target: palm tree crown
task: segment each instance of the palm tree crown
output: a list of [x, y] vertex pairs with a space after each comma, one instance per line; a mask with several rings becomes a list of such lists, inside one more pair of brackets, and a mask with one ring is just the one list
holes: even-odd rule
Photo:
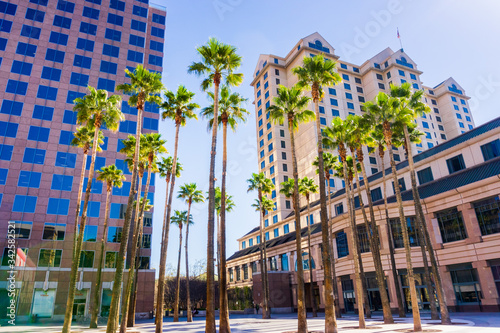
[[[186, 224], [187, 218], [187, 211], [183, 211], [175, 210], [173, 215], [171, 218], [171, 224], [175, 224], [178, 225], [179, 228], [182, 229], [183, 225]], [[189, 219], [189, 224], [191, 225], [194, 223], [192, 217], [191, 213]]]
[[176, 125], [185, 126], [186, 122], [186, 119], [197, 119], [197, 115], [193, 112], [200, 106], [192, 101], [195, 94], [192, 92], [187, 90], [185, 86], [180, 85], [176, 93], [168, 90], [165, 94], [166, 99], [160, 107], [164, 110], [162, 114], [162, 119], [168, 118], [174, 121]]
[[125, 179], [125, 177], [120, 169], [118, 169], [113, 163], [113, 165], [102, 167], [100, 171], [97, 171], [98, 175], [96, 180], [106, 183], [108, 193], [114, 187], [121, 188]]
[[[160, 177], [169, 179], [170, 176], [172, 172], [173, 164], [173, 159], [172, 155], [167, 157], [162, 157], [160, 161], [157, 164], [159, 172]], [[179, 159], [177, 159], [176, 168], [176, 178], [179, 178], [181, 175], [181, 171], [183, 171], [183, 169], [182, 165], [179, 161]]]
[[259, 191], [259, 194], [263, 194], [270, 193], [274, 189], [274, 185], [270, 179], [266, 178], [264, 173], [262, 172], [260, 173], [253, 173], [251, 178], [246, 181], [249, 183], [247, 192], [253, 191], [255, 190]]
[[143, 110], [145, 102], [153, 103], [161, 106], [161, 98], [159, 94], [163, 91], [164, 87], [161, 81], [161, 73], [151, 72], [143, 67], [142, 65], [138, 65], [132, 73], [129, 69], [124, 69], [128, 77], [130, 77], [130, 83], [117, 85], [117, 90], [122, 90], [125, 94], [130, 95], [128, 102], [130, 106]]
[[304, 177], [304, 178], [299, 179], [299, 193], [303, 195], [308, 200], [309, 200], [309, 196], [314, 193], [318, 193], [318, 185], [316, 185], [313, 179], [308, 177]]
[[290, 130], [297, 131], [299, 123], [307, 122], [315, 119], [315, 115], [313, 111], [306, 109], [310, 101], [310, 98], [302, 95], [302, 90], [296, 87], [288, 88], [281, 85], [278, 90], [278, 96], [274, 98], [274, 105], [272, 105], [267, 109], [270, 114], [270, 119], [275, 123], [283, 124], [286, 120]]
[[83, 97], [74, 99], [75, 106], [72, 110], [77, 111], [77, 123], [82, 125], [85, 124], [92, 128], [96, 127], [100, 128], [104, 123], [108, 129], [112, 131], [117, 131], [120, 121], [125, 119], [121, 111], [121, 97], [118, 95], [112, 95], [108, 97], [108, 91], [101, 89], [98, 90], [91, 86], [87, 86], [90, 93]]
[[[241, 104], [248, 100], [237, 93], [231, 93], [230, 89], [226, 86], [223, 86], [220, 91], [219, 104], [219, 113], [217, 121], [219, 125], [226, 124], [234, 131], [236, 130], [238, 122], [246, 122], [246, 117], [249, 113], [246, 109], [242, 108]], [[213, 118], [214, 112], [214, 103], [202, 110], [201, 114], [204, 118], [209, 119], [208, 128], [212, 128], [214, 120]], [[208, 92], [209, 97], [214, 101], [214, 93]]]
[[[92, 148], [94, 137], [94, 132], [95, 132], [94, 128], [90, 128], [87, 126], [79, 126], [74, 134], [73, 132], [74, 137], [71, 143], [74, 147], [82, 148], [84, 154], [88, 154], [89, 150]], [[97, 152], [101, 152], [102, 150], [101, 146], [104, 142], [104, 136], [102, 132], [103, 131], [99, 131], [98, 136], [98, 141]]]
[[178, 192], [178, 194], [177, 198], [180, 198], [185, 200], [188, 204], [195, 203], [199, 203], [204, 202], [205, 199], [202, 191], [198, 189], [197, 188], [197, 184], [195, 183], [189, 183], [181, 186]]

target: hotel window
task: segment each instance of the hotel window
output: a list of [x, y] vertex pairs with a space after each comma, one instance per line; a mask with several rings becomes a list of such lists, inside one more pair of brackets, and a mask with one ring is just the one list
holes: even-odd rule
[[442, 125], [438, 125], [438, 129], [441, 131], [444, 131], [444, 127]]
[[75, 4], [71, 2], [67, 1], [59, 0], [57, 4], [57, 9], [63, 11], [71, 13], [75, 12], [74, 11]]
[[25, 62], [14, 60], [12, 64], [11, 71], [11, 73], [13, 73], [30, 76], [31, 75], [32, 65], [32, 64]]
[[[19, 42], [18, 43], [16, 50], [16, 54], [24, 55], [27, 56], [31, 57], [35, 57], [37, 46], [35, 45]], [[47, 49], [47, 54], [49, 54], [49, 50], [51, 50], [51, 49]], [[61, 52], [64, 56], [64, 52], [60, 51], [58, 52]], [[52, 60], [47, 58], [46, 56], [46, 60]], [[52, 50], [52, 51], [56, 51], [54, 50]]]
[[383, 80], [383, 76], [382, 75], [377, 73], [376, 76], [377, 79], [379, 80]]
[[[389, 218], [389, 223], [393, 239], [394, 247], [397, 248], [404, 248], [404, 242], [403, 237], [400, 220], [399, 218]], [[416, 227], [416, 220], [415, 216], [406, 216], [406, 226], [410, 242], [410, 246], [415, 247], [420, 245], [419, 241], [418, 234]]]
[[231, 268], [228, 269], [229, 277], [229, 281], [232, 282], [233, 282], [234, 278], [233, 269]]
[[341, 231], [337, 233], [335, 238], [337, 247], [337, 252], [338, 258], [342, 258], [348, 256], [349, 254], [348, 244], [347, 240], [347, 236], [344, 231]]
[[453, 102], [457, 102], [457, 101], [456, 97], [452, 96], [451, 95], [451, 99]]
[[289, 200], [286, 200], [285, 203], [285, 208], [287, 209], [291, 209], [291, 204]]
[[405, 76], [405, 72], [402, 70], [398, 70], [399, 75], [401, 76]]
[[422, 185], [429, 182], [434, 180], [431, 167], [427, 167], [427, 168], [421, 170], [417, 172], [418, 180], [419, 180], [419, 184]]
[[443, 243], [453, 242], [467, 238], [467, 235], [461, 212], [456, 209], [458, 208], [453, 208], [445, 210], [438, 212], [436, 212], [435, 215], [438, 221], [440, 231]]
[[473, 268], [471, 263], [467, 263], [463, 264], [453, 265], [448, 266], [453, 284], [453, 286], [455, 293], [457, 304], [468, 304], [475, 303], [479, 304], [483, 298], [481, 289], [478, 277], [477, 270]]
[[388, 80], [389, 79], [391, 78], [391, 72], [388, 72], [386, 75]]
[[351, 88], [350, 84], [346, 83], [344, 83], [344, 89], [349, 90], [351, 90]]
[[99, 19], [100, 10], [99, 12], [99, 10], [88, 7], [84, 7], [83, 9], [82, 16], [97, 20]]
[[264, 75], [264, 79], [265, 81], [268, 77], [268, 75], [267, 71]]
[[276, 228], [272, 231], [274, 232], [274, 237], [276, 237], [274, 238], [279, 237], [279, 230], [280, 229]]
[[[110, 3], [110, 8], [115, 9], [120, 11], [124, 11], [125, 7], [125, 2], [117, 0], [111, 0]], [[154, 16], [153, 17], [154, 19]]]
[[8, 122], [0, 121], [0, 136], [10, 137], [12, 138], [16, 138], [18, 129], [18, 124]]
[[236, 281], [240, 281], [241, 277], [240, 272], [240, 268], [238, 265], [236, 268], [235, 266], [236, 276]]
[[151, 234], [143, 234], [142, 237], [141, 248], [148, 249], [152, 248], [151, 247]]
[[69, 199], [49, 198], [47, 208], [46, 214], [53, 215], [60, 215], [64, 216], [68, 215], [69, 205], [70, 201]]
[[412, 85], [414, 89], [419, 89], [419, 87], [417, 83], [413, 83], [413, 85]]
[[340, 65], [342, 69], [347, 69], [347, 65], [346, 65], [342, 63]]
[[38, 263], [38, 267], [60, 267], [61, 260], [62, 254], [62, 250], [58, 249], [40, 249]]
[[79, 49], [86, 51], [93, 52], [95, 43], [94, 41], [82, 38], [78, 38], [76, 48]]
[[36, 208], [37, 198], [36, 196], [16, 195], [15, 194], [14, 201], [12, 208], [12, 211], [15, 212], [34, 213]]
[[382, 199], [383, 198], [382, 195], [381, 188], [377, 188], [372, 190], [371, 191], [371, 195], [372, 201], [377, 201]]
[[326, 118], [320, 117], [320, 124], [323, 125], [327, 125]]
[[64, 240], [65, 236], [65, 234], [66, 224], [52, 223], [45, 222], [44, 226], [42, 239], [45, 240], [60, 240], [60, 241]]
[[28, 86], [28, 84], [29, 83], [20, 81], [9, 79], [7, 83], [6, 89], [5, 92], [9, 93], [22, 95], [26, 95], [27, 90]]
[[31, 8], [27, 8], [25, 19], [31, 20], [43, 23], [45, 14], [45, 12], [37, 10]]
[[33, 172], [29, 171], [21, 170], [19, 175], [18, 182], [18, 187], [20, 187], [39, 188], [40, 186], [41, 176], [42, 174], [38, 172]]
[[437, 104], [436, 100], [431, 100], [432, 105], [437, 105]]
[[350, 109], [354, 109], [354, 104], [350, 102], [347, 102], [347, 108]]
[[282, 152], [282, 159], [285, 160], [287, 159], [286, 152]]
[[86, 250], [82, 250], [80, 254], [79, 267], [82, 268], [92, 268], [93, 266], [94, 256], [95, 252], [93, 251]]
[[497, 139], [493, 141], [483, 145], [480, 148], [485, 162], [486, 161], [487, 161], [500, 156], [500, 139]]
[[283, 164], [283, 171], [286, 172], [288, 171], [287, 166], [287, 164]]
[[[404, 178], [400, 178], [398, 179], [399, 187], [401, 192], [406, 191], [406, 187], [405, 183]], [[394, 192], [395, 194], [394, 182], [392, 182], [393, 193]]]
[[[62, 16], [56, 15], [54, 16], [53, 25], [55, 26], [67, 29], [70, 29], [71, 27], [72, 20], [69, 18], [64, 17]], [[84, 23], [83, 21], [82, 23]], [[80, 29], [81, 31], [81, 28]]]
[[108, 243], [120, 243], [121, 239], [122, 231], [122, 227], [109, 227], [108, 231], [107, 240]]
[[439, 114], [439, 110], [436, 108], [432, 109], [434, 110], [434, 113]]
[[349, 76], [346, 74], [342, 74], [343, 81], [344, 80], [349, 81]]
[[[459, 127], [461, 128], [465, 128], [463, 123], [461, 122], [459, 122]], [[462, 131], [462, 133], [463, 133], [463, 132]]]
[[356, 87], [358, 93], [363, 93], [363, 88], [359, 87]]
[[265, 241], [268, 241], [270, 238], [269, 232], [266, 232], [265, 235]]
[[335, 206], [336, 215], [340, 215], [344, 213], [343, 204], [341, 203], [337, 204]]
[[385, 85], [381, 83], [378, 83], [379, 90], [380, 89], [385, 89]]
[[449, 173], [451, 174], [457, 172], [466, 168], [462, 153], [452, 158], [446, 160], [447, 165]]
[[281, 148], [286, 148], [286, 144], [285, 141], [281, 141]]
[[245, 264], [243, 266], [243, 279], [246, 280], [249, 278], [248, 273], [248, 266], [249, 265]]
[[329, 88], [328, 91], [329, 89], [329, 94], [332, 95], [336, 96], [336, 90], [333, 88]]
[[18, 239], [29, 239], [30, 237], [31, 232], [33, 224], [32, 222], [20, 221], [14, 221], [15, 225], [15, 238]]
[[482, 236], [498, 233], [500, 233], [500, 200], [498, 196], [491, 198], [485, 199], [474, 203], [473, 205], [480, 228]]
[[339, 117], [340, 115], [339, 111], [334, 109], [332, 109], [332, 116], [335, 117]]
[[368, 232], [365, 225], [358, 225], [357, 228], [358, 244], [359, 242], [360, 253], [363, 253], [370, 252], [369, 239]]
[[463, 108], [464, 113], [468, 113], [468, 109], [464, 107]]
[[446, 140], [447, 140], [446, 135], [445, 134], [441, 134], [441, 139]]
[[346, 91], [345, 96], [346, 94], [346, 99], [352, 100], [352, 94], [351, 93], [347, 93]]

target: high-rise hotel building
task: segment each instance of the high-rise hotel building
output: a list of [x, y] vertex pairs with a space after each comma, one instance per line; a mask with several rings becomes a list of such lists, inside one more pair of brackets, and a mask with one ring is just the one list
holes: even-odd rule
[[[320, 124], [328, 126], [334, 117], [344, 118], [350, 114], [363, 115], [362, 103], [373, 99], [380, 91], [389, 92], [390, 85], [410, 82], [414, 90], [423, 90], [425, 102], [431, 108], [431, 112], [417, 120], [418, 129], [425, 133], [420, 144], [412, 146], [425, 217], [434, 241], [450, 307], [454, 309], [469, 309], [498, 310], [500, 306], [500, 199], [500, 183], [498, 177], [500, 170], [500, 118], [476, 128], [464, 89], [451, 77], [431, 88], [422, 83], [417, 65], [403, 50], [393, 51], [387, 48], [360, 65], [345, 62], [336, 55], [332, 46], [318, 32], [300, 40], [286, 56], [260, 55], [252, 83], [254, 90], [259, 170], [277, 186], [270, 196], [276, 205], [275, 210], [268, 212], [264, 220], [266, 241], [270, 272], [271, 306], [282, 311], [296, 307], [296, 255], [304, 256], [304, 270], [313, 269], [314, 297], [320, 307], [324, 306], [322, 288], [323, 279], [320, 230], [319, 193], [311, 197], [311, 215], [307, 216], [305, 199], [301, 198], [301, 222], [295, 221], [291, 201], [279, 193], [280, 183], [293, 176], [288, 126], [271, 123], [266, 109], [272, 104], [279, 85], [290, 87], [297, 83], [297, 78], [292, 72], [293, 68], [302, 65], [304, 57], [312, 57], [321, 53], [327, 58], [336, 62], [342, 82], [332, 87], [324, 87], [324, 96], [320, 103]], [[382, 164], [376, 151], [371, 152], [364, 148], [365, 164], [375, 206], [376, 221], [381, 237], [381, 253], [392, 307], [397, 308], [394, 283], [389, 258], [389, 236], [396, 245], [396, 266], [407, 298], [406, 266], [390, 168], [386, 183], [386, 193], [389, 199], [389, 215], [387, 221], [383, 207]], [[350, 239], [351, 230], [347, 218], [347, 205], [343, 180], [331, 178], [332, 202], [329, 212], [332, 235], [332, 245], [341, 309], [346, 312], [355, 311], [353, 284], [354, 275]], [[239, 238], [239, 250], [228, 259], [229, 286], [253, 286], [255, 302], [260, 302], [259, 229], [257, 220], [254, 228]], [[414, 228], [414, 211], [408, 165], [402, 148], [393, 147], [409, 230], [413, 248], [412, 256], [417, 273], [421, 276], [423, 263]], [[312, 164], [317, 156], [316, 122], [300, 124], [296, 137], [296, 149], [299, 177], [310, 177], [318, 181], [316, 171]], [[365, 227], [360, 224], [358, 234], [369, 289], [370, 304], [374, 310], [380, 307], [380, 299], [374, 277], [374, 268]], [[295, 225], [303, 228], [303, 254], [297, 254], [295, 250]], [[313, 263], [307, 261], [307, 222], [313, 224], [312, 249]], [[419, 295], [422, 307], [429, 308], [429, 298], [424, 284], [420, 280]], [[355, 204], [358, 224], [363, 222], [356, 190]], [[385, 155], [385, 169], [389, 168], [388, 154]], [[363, 187], [363, 203], [368, 201]], [[309, 285], [309, 274], [305, 274], [305, 282]], [[305, 302], [311, 307], [308, 295]], [[338, 155], [336, 148], [331, 153]]]
[[[44, 0], [1, 0], [0, 5], [0, 154], [0, 243], [3, 253], [0, 271], [0, 314], [3, 319], [9, 300], [7, 296], [7, 236], [8, 228], [15, 228], [17, 259], [15, 288], [18, 293], [16, 311], [18, 320], [31, 317], [59, 319], [64, 316], [72, 256], [74, 222], [82, 162], [82, 150], [71, 145], [73, 134], [77, 128], [73, 100], [86, 94], [88, 85], [106, 90], [111, 94], [122, 94], [115, 88], [120, 84], [130, 82], [123, 69], [133, 70], [139, 63], [151, 71], [162, 72], [166, 12], [164, 8], [150, 4], [145, 0], [88, 0], [84, 1]], [[118, 152], [123, 146], [121, 141], [137, 131], [137, 110], [127, 104], [128, 96], [123, 95], [122, 111], [127, 119], [120, 124], [118, 132], [114, 133], [104, 128], [103, 152], [97, 155], [96, 170], [113, 163], [125, 173], [126, 179], [121, 189], [113, 188], [103, 278], [101, 315], [106, 316], [110, 303], [111, 291], [125, 208], [130, 188], [130, 174], [124, 161], [125, 156]], [[103, 233], [103, 223], [105, 211], [106, 186], [96, 180], [92, 188], [75, 300], [74, 315], [79, 317], [88, 315], [94, 281], [96, 277], [97, 255]], [[155, 273], [150, 267], [152, 219], [150, 214], [145, 220], [138, 285], [137, 313], [148, 313], [153, 307]], [[158, 132], [159, 108], [147, 104], [142, 131]], [[148, 198], [152, 201], [154, 196], [154, 178]]]

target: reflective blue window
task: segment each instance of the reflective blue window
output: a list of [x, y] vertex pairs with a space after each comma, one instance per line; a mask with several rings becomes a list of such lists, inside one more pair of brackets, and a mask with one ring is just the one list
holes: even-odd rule
[[76, 158], [76, 154], [63, 152], [57, 152], [55, 163], [55, 166], [60, 167], [62, 167], [75, 168]]
[[152, 26], [151, 29], [151, 35], [157, 37], [164, 38], [164, 29], [159, 28]]
[[323, 125], [327, 125], [326, 118], [320, 117], [320, 124]]
[[58, 88], [51, 87], [42, 85], [39, 85], [37, 94], [37, 98], [41, 98], [49, 100], [55, 101], [57, 97]]
[[43, 22], [44, 20], [45, 12], [38, 10], [33, 9], [31, 8], [27, 8], [26, 14], [25, 17], [27, 19], [39, 22]]
[[108, 39], [116, 41], [121, 41], [121, 31], [109, 28], [106, 28], [105, 34], [105, 38]]
[[[0, 144], [0, 160], [3, 160], [10, 161], [12, 157], [13, 148], [14, 147], [10, 145]], [[40, 163], [43, 164], [43, 163], [44, 162]]]
[[143, 126], [144, 129], [154, 130], [157, 131], [158, 129], [158, 119], [156, 119], [144, 117], [144, 121]]
[[11, 31], [12, 26], [13, 22], [8, 20], [2, 19], [0, 19], [0, 32], [3, 32], [10, 33]]
[[78, 38], [76, 48], [79, 49], [88, 51], [93, 52], [94, 50], [94, 41], [82, 38]]
[[133, 14], [139, 16], [146, 18], [147, 18], [148, 13], [148, 9], [146, 8], [134, 5], [133, 8]]
[[77, 117], [77, 112], [74, 112], [70, 110], [65, 110], [63, 117], [63, 123], [68, 124], [76, 125]]
[[115, 88], [115, 82], [116, 81], [107, 79], [101, 78], [98, 79], [97, 89], [102, 89], [106, 90], [110, 92], [114, 92]]
[[[161, 68], [162, 64], [162, 57], [157, 56], [153, 55], [149, 55], [148, 63], [151, 65], [160, 66]], [[269, 93], [270, 92], [266, 92], [266, 98], [268, 97]]]
[[144, 22], [139, 21], [135, 20], [132, 20], [131, 23], [131, 29], [143, 32], [146, 32], [146, 23]]
[[12, 138], [16, 138], [17, 135], [18, 125], [19, 124], [1, 121], [0, 122], [0, 136], [10, 137]]
[[86, 17], [97, 20], [99, 19], [99, 15], [100, 11], [98, 9], [94, 9], [89, 7], [84, 6], [82, 15], [85, 17]]
[[153, 13], [152, 17], [152, 21], [153, 23], [157, 23], [160, 24], [165, 25], [165, 18], [166, 20], [165, 16], [160, 15]]
[[82, 93], [73, 91], [68, 91], [66, 102], [66, 103], [73, 104], [74, 104], [74, 100], [77, 98], [80, 98], [86, 95], [84, 94], [86, 93]]
[[46, 214], [55, 215], [68, 215], [69, 205], [70, 201], [69, 199], [49, 198], [47, 207], [47, 211]]
[[335, 99], [331, 98], [330, 100], [330, 104], [334, 106], [338, 106], [338, 101]]
[[108, 16], [107, 21], [108, 23], [120, 26], [123, 26], [123, 17], [115, 14], [109, 13]]
[[[18, 42], [16, 53], [22, 55], [33, 57], [35, 57], [37, 47], [36, 45], [20, 42]], [[47, 48], [47, 54], [48, 52], [49, 48], [48, 50]], [[49, 60], [51, 59], [46, 59]]]
[[151, 40], [150, 43], [150, 49], [155, 51], [162, 52], [163, 52], [164, 44], [156, 41]]
[[30, 126], [30, 128], [28, 134], [28, 140], [30, 140], [42, 142], [48, 142], [49, 137], [50, 133], [50, 128], [41, 127], [35, 126]]
[[84, 68], [89, 69], [91, 68], [92, 58], [83, 56], [81, 55], [75, 55], [74, 61], [73, 65], [75, 66]]
[[37, 198], [36, 196], [16, 195], [14, 199], [14, 201], [12, 209], [13, 212], [34, 213], [36, 208]]
[[142, 63], [143, 61], [143, 53], [130, 50], [128, 50], [127, 59], [127, 60], [135, 62]]
[[13, 16], [16, 14], [17, 6], [17, 5], [9, 3], [4, 1], [0, 1], [0, 13], [8, 14]]
[[53, 25], [59, 27], [69, 29], [71, 28], [72, 19], [65, 17], [57, 15], [55, 15], [54, 18]]
[[346, 99], [348, 99], [352, 100], [352, 94], [350, 93], [346, 93]]
[[[94, 178], [92, 181], [90, 194], [91, 193], [94, 194], [102, 194], [103, 183], [99, 181], [98, 181]], [[85, 193], [88, 185], [88, 177], [85, 177], [84, 180], [83, 184], [82, 193]]]
[[47, 6], [48, 2], [48, 0], [28, 0], [32, 3], [39, 4], [43, 6]]
[[131, 182], [123, 182], [123, 186], [121, 188], [113, 187], [112, 193], [113, 195], [122, 196], [129, 196], [131, 186]]
[[60, 63], [64, 63], [65, 53], [65, 52], [52, 49], [48, 48], [46, 52], [46, 55], [45, 60], [52, 61]]
[[110, 3], [110, 8], [115, 9], [120, 11], [124, 11], [125, 9], [125, 2], [123, 1], [115, 0], [111, 0]]
[[35, 105], [33, 111], [32, 118], [37, 119], [52, 121], [54, 110], [54, 108], [45, 106]]
[[119, 131], [123, 133], [134, 134], [136, 133], [137, 127], [137, 122], [126, 120], [122, 122], [121, 122], [119, 126]]
[[11, 71], [11, 73], [15, 73], [29, 76], [30, 74], [31, 76], [32, 64], [30, 63], [24, 62], [16, 60], [14, 60], [12, 64]]
[[128, 165], [125, 161], [120, 159], [116, 159], [115, 162], [116, 167], [122, 171], [125, 175], [130, 175], [131, 173], [128, 167]]
[[120, 48], [116, 46], [113, 46], [108, 44], [104, 44], [103, 47], [103, 51], [102, 51], [104, 55], [108, 55], [109, 56], [118, 58], [119, 56], [119, 52]]
[[17, 94], [22, 95], [26, 95], [28, 84], [29, 83], [25, 82], [14, 80], [9, 79], [6, 88], [6, 92], [9, 93]]
[[[90, 217], [98, 218], [99, 217], [100, 207], [100, 202], [96, 201], [90, 201], [88, 202], [87, 211], [87, 216]], [[84, 201], [82, 199], [80, 209], [80, 216], [82, 216], [83, 208]]]
[[73, 132], [69, 131], [61, 130], [60, 135], [59, 144], [66, 145], [71, 145], [71, 143], [74, 137]]
[[8, 40], [7, 38], [0, 38], [0, 51], [5, 51]]
[[44, 162], [46, 151], [42, 149], [29, 148], [25, 148], [25, 150], [23, 158], [23, 162], [26, 163], [40, 164], [44, 164]]
[[101, 0], [85, 0], [85, 1], [97, 4], [97, 5], [101, 5]]
[[21, 30], [21, 36], [24, 36], [30, 38], [39, 39], [41, 31], [41, 29], [39, 28], [27, 25], [23, 25], [22, 29]]
[[102, 60], [101, 63], [100, 67], [100, 71], [103, 72], [111, 74], [116, 74], [117, 72], [117, 64], [115, 63], [110, 62]]
[[42, 70], [41, 78], [44, 79], [56, 81], [60, 82], [61, 72], [63, 72], [59, 69], [44, 66]]
[[71, 13], [75, 12], [74, 11], [75, 4], [69, 1], [58, 0], [57, 9], [60, 10]]
[[38, 188], [40, 187], [41, 176], [42, 174], [38, 172], [33, 172], [22, 170], [21, 170], [19, 175], [18, 184], [17, 186], [21, 187], [25, 187]]
[[0, 185], [4, 185], [6, 184], [6, 180], [8, 175], [8, 169], [0, 168]]
[[134, 46], [143, 47], [144, 47], [145, 43], [145, 39], [146, 38], [142, 37], [132, 34], [130, 34], [129, 40], [129, 44]]
[[145, 112], [149, 112], [159, 114], [159, 106], [157, 104], [153, 103], [146, 102], [145, 105], [144, 110]]
[[[106, 162], [106, 158], [104, 157], [97, 156], [95, 160], [94, 170], [99, 170], [103, 167], [104, 167]], [[89, 170], [90, 168], [91, 160], [91, 156], [87, 156], [86, 166], [86, 170]]]
[[80, 28], [80, 32], [89, 34], [95, 36], [97, 32], [97, 25], [92, 24], [85, 22], [81, 22]]
[[347, 102], [347, 105], [348, 109], [354, 109], [354, 104], [349, 102]]
[[72, 190], [73, 180], [73, 176], [64, 175], [58, 174], [54, 174], [52, 178], [51, 189], [54, 190], [66, 191], [70, 191]]

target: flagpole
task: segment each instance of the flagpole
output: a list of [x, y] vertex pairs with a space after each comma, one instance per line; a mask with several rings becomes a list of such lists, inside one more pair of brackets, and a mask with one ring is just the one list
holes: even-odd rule
[[399, 40], [400, 44], [401, 51], [403, 51], [403, 47], [401, 38], [399, 32], [399, 28], [397, 28], [397, 36]]

